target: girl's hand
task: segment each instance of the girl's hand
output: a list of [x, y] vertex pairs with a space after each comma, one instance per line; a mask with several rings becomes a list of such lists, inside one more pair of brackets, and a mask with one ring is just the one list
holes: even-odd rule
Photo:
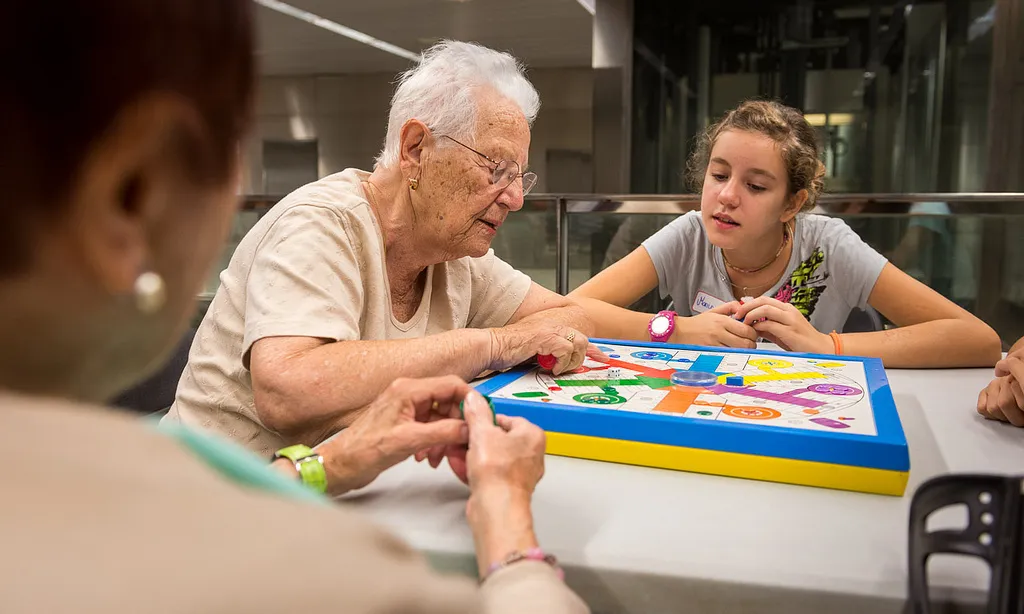
[[823, 354], [833, 354], [835, 350], [831, 337], [816, 330], [810, 322], [792, 305], [767, 296], [762, 296], [743, 303], [737, 311], [736, 316], [759, 333], [762, 337], [787, 351], [793, 351]]
[[676, 317], [676, 327], [670, 339], [670, 343], [753, 349], [756, 348], [757, 333], [753, 328], [737, 319], [735, 315], [740, 306], [738, 300], [721, 305], [706, 312], [690, 317]]

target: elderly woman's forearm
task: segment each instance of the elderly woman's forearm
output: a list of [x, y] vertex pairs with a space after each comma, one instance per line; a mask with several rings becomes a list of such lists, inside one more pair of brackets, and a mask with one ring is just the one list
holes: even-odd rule
[[385, 387], [398, 377], [425, 377], [453, 374], [468, 380], [486, 369], [490, 359], [490, 332], [478, 329], [462, 329], [416, 339], [377, 341], [344, 341], [325, 344], [285, 359], [283, 363], [261, 370], [261, 376], [253, 378], [256, 410], [262, 422], [269, 428], [285, 436], [302, 434], [303, 439], [309, 439], [309, 433], [320, 429], [319, 425], [328, 420], [335, 429], [347, 426], [355, 417], [355, 412], [372, 402]]
[[594, 335], [596, 328], [593, 321], [589, 317], [586, 312], [579, 304], [573, 302], [566, 305], [537, 312], [523, 319], [523, 320], [534, 319], [543, 319], [547, 321], [555, 322], [574, 329], [581, 332], [589, 337]]

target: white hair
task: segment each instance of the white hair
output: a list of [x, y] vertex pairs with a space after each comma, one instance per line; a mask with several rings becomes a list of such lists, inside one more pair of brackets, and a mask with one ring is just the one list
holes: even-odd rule
[[391, 103], [387, 133], [383, 149], [376, 159], [376, 167], [388, 167], [397, 163], [399, 158], [401, 129], [408, 120], [417, 119], [438, 135], [447, 135], [460, 140], [472, 140], [476, 128], [477, 98], [480, 88], [490, 88], [517, 105], [531, 126], [540, 107], [539, 95], [524, 74], [525, 67], [512, 56], [474, 43], [444, 40], [426, 50], [417, 66], [401, 74]]

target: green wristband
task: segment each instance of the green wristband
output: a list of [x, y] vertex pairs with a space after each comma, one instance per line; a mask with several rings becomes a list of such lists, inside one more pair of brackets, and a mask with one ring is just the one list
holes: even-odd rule
[[302, 481], [305, 485], [320, 493], [326, 492], [327, 486], [327, 478], [322, 456], [317, 453], [307, 446], [299, 444], [283, 448], [275, 453], [275, 459], [286, 458], [292, 462]]

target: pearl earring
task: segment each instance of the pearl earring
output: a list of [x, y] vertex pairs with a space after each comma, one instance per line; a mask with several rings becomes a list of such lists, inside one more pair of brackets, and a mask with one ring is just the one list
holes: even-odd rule
[[155, 313], [161, 309], [165, 303], [166, 299], [166, 289], [164, 281], [159, 274], [152, 271], [147, 271], [140, 274], [137, 278], [134, 285], [134, 294], [137, 308], [144, 314], [151, 314]]

